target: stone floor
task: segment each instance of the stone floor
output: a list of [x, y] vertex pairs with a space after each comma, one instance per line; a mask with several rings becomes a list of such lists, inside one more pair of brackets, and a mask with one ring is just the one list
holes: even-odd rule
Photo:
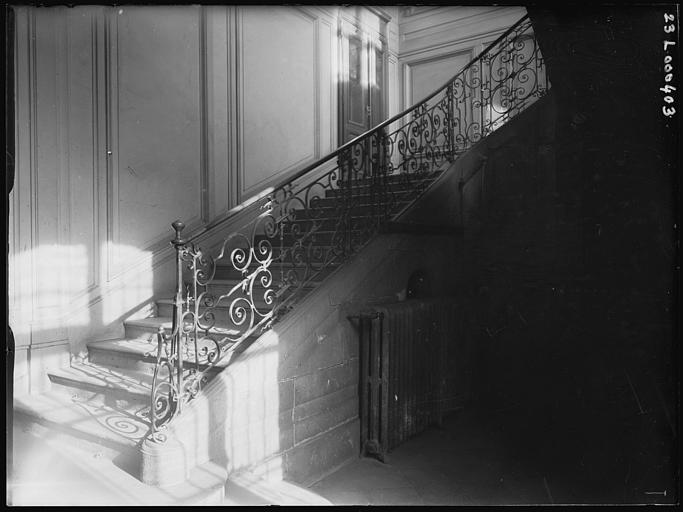
[[383, 463], [371, 458], [363, 458], [348, 465], [314, 485], [311, 490], [339, 505], [473, 505], [553, 503], [557, 497], [552, 494], [552, 482], [548, 482], [548, 476], [536, 468], [524, 467], [520, 461], [514, 459], [489, 424], [483, 426], [481, 418], [464, 414], [447, 417], [441, 427], [433, 427], [390, 452]]
[[440, 427], [432, 427], [390, 452], [383, 463], [369, 458], [359, 459], [321, 480], [309, 489], [337, 505], [452, 505], [635, 504], [672, 503], [676, 500], [670, 487], [666, 496], [658, 493], [665, 491], [642, 480], [634, 483], [637, 468], [621, 463], [612, 445], [600, 446], [601, 432], [593, 431], [595, 440], [585, 439], [581, 448], [569, 433], [564, 436], [564, 440], [550, 433], [546, 436], [532, 426], [539, 420], [521, 407], [493, 412], [464, 411], [447, 417]]
[[163, 489], [145, 485], [131, 474], [128, 461], [112, 456], [105, 446], [82, 440], [75, 442], [74, 437], [33, 422], [15, 418], [13, 432], [13, 474], [7, 478], [7, 505], [16, 506], [112, 506], [235, 505], [330, 505], [329, 501], [305, 488], [286, 482], [267, 482], [248, 474], [232, 475], [226, 482], [225, 471], [216, 465], [209, 463], [195, 469], [189, 481]]
[[[441, 427], [432, 427], [388, 453], [385, 464], [370, 458], [359, 458], [307, 489], [285, 482], [269, 482], [231, 477], [226, 485], [219, 468], [206, 467], [191, 485], [162, 490], [145, 486], [95, 447], [70, 445], [67, 437], [38, 425], [15, 422], [14, 435], [15, 481], [10, 490], [11, 503], [21, 505], [134, 505], [215, 503], [216, 489], [222, 489], [224, 505], [325, 505], [459, 505], [574, 504], [662, 504], [676, 502], [675, 485], [665, 480], [652, 464], [639, 463], [637, 458], [642, 449], [617, 439], [622, 434], [613, 426], [596, 423], [597, 414], [565, 414], [549, 421], [541, 408], [512, 405], [503, 409], [465, 410], [446, 417]], [[629, 419], [636, 442], [654, 438], [658, 432], [634, 427], [652, 423], [645, 414]]]

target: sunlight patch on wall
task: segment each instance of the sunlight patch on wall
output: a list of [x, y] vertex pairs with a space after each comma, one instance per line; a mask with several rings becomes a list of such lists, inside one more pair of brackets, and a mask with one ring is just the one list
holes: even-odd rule
[[106, 291], [103, 295], [102, 320], [105, 325], [124, 317], [130, 316], [149, 303], [153, 296], [153, 280], [152, 259], [150, 253], [131, 246], [109, 242], [102, 245], [102, 262], [112, 255], [117, 255], [117, 262], [121, 268], [130, 268], [130, 272], [124, 272], [111, 281], [107, 283], [107, 266], [103, 265], [101, 269], [101, 282], [106, 284]]
[[[88, 264], [88, 254], [84, 245], [44, 245], [9, 256], [9, 273], [19, 276], [26, 285], [15, 289], [10, 289], [10, 323], [16, 333], [26, 333], [30, 331], [42, 330], [65, 326], [84, 326], [90, 320], [86, 309], [72, 309], [72, 303], [75, 297], [87, 290]], [[32, 286], [28, 285], [30, 277], [34, 277]]]
[[[253, 353], [234, 363], [229, 367], [230, 379], [235, 385], [231, 387], [227, 411], [229, 415], [226, 427], [226, 452], [233, 468], [244, 468], [258, 463], [280, 451], [279, 399], [278, 366], [279, 359], [278, 348], [278, 335], [272, 330], [262, 336]], [[281, 478], [281, 468], [279, 464], [273, 466], [269, 472], [269, 478]]]

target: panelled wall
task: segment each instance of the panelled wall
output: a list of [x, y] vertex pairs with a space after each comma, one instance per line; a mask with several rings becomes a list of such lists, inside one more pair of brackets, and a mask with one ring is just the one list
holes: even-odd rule
[[401, 81], [403, 108], [417, 103], [444, 84], [508, 28], [526, 14], [524, 7], [464, 6], [414, 6], [401, 8], [399, 12], [399, 52], [398, 57], [402, 70]]
[[[338, 30], [340, 16], [363, 18], [367, 29], [378, 12], [368, 9], [341, 10], [331, 7], [238, 7], [234, 6], [82, 7], [16, 7], [15, 75], [16, 105], [16, 182], [10, 198], [10, 320], [17, 342], [15, 389], [19, 393], [44, 389], [46, 368], [68, 364], [70, 354], [79, 354], [89, 340], [114, 338], [123, 335], [122, 320], [132, 316], [148, 316], [153, 310], [153, 298], [171, 295], [173, 275], [170, 222], [178, 218], [187, 224], [186, 234], [203, 228], [284, 177], [333, 150], [338, 144]], [[390, 40], [387, 97], [389, 115], [397, 110], [397, 16], [386, 23], [375, 23]]]

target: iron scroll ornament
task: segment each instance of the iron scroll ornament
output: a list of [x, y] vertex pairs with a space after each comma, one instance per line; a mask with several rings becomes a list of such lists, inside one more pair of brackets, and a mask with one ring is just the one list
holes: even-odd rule
[[230, 356], [280, 319], [329, 271], [359, 251], [385, 223], [420, 195], [437, 170], [447, 165], [544, 95], [550, 87], [543, 59], [532, 29], [527, 15], [510, 28], [438, 90], [414, 106], [384, 122], [295, 174], [255, 203], [255, 214], [244, 228], [232, 232], [212, 251], [202, 249], [192, 240], [182, 240], [183, 223], [174, 221], [176, 260], [176, 285], [171, 333], [161, 329], [157, 335], [157, 353], [151, 397], [151, 438], [163, 442], [163, 429], [201, 389], [210, 376], [230, 361]]

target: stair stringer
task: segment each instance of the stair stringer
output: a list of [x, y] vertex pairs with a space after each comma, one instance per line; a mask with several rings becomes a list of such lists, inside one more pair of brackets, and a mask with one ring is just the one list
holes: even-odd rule
[[358, 339], [345, 313], [345, 303], [395, 300], [404, 289], [411, 273], [420, 268], [434, 275], [435, 295], [448, 295], [456, 290], [455, 282], [459, 276], [458, 235], [381, 234], [377, 236], [357, 254], [335, 271], [307, 296], [281, 321], [238, 354], [234, 355], [227, 365], [167, 428], [167, 443], [159, 444], [147, 440], [142, 446], [141, 477], [146, 483], [162, 486], [184, 480], [193, 468], [209, 460], [227, 468], [228, 475], [245, 469], [273, 480], [285, 479], [307, 486], [359, 456], [358, 383]]

